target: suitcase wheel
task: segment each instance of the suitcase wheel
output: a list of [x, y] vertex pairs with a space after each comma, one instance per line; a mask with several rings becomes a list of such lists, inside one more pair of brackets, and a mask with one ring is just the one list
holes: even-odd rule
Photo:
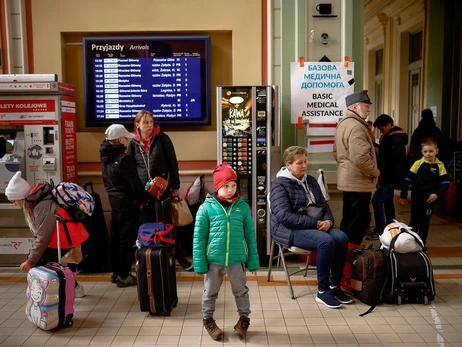
[[67, 327], [72, 327], [73, 325], [73, 319], [71, 319], [67, 321], [66, 324]]
[[397, 298], [397, 305], [401, 305], [402, 303], [402, 297], [400, 294]]

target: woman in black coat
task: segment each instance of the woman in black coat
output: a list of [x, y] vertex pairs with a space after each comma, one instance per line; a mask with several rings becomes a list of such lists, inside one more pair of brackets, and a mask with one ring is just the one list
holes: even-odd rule
[[[332, 213], [315, 178], [306, 174], [307, 164], [307, 152], [305, 148], [297, 146], [293, 146], [286, 149], [284, 153], [284, 161], [286, 165], [279, 172], [276, 179], [271, 185], [270, 203], [271, 209], [271, 231], [273, 239], [279, 244], [287, 248], [293, 246], [312, 251], [317, 251], [316, 262], [317, 266], [318, 292], [316, 301], [330, 308], [338, 308], [345, 304], [354, 302], [339, 288], [348, 251], [348, 237], [343, 231], [333, 228], [334, 220]], [[319, 216], [310, 215], [308, 209], [314, 205], [324, 205], [324, 209]]]
[[[128, 154], [132, 156], [136, 162], [138, 175], [143, 185], [146, 185], [149, 181], [159, 175], [170, 183], [159, 201], [156, 197], [149, 195], [149, 200], [147, 205], [142, 208], [141, 213], [142, 223], [156, 223], [161, 222], [171, 224], [172, 220], [171, 199], [179, 198], [179, 192], [180, 184], [178, 164], [173, 144], [168, 135], [161, 131], [159, 125], [154, 124], [154, 117], [152, 113], [143, 109], [136, 115], [134, 123], [134, 129], [135, 135], [128, 147]], [[175, 247], [177, 251], [175, 255], [182, 267], [188, 270], [192, 269], [192, 264], [184, 256], [178, 235], [174, 226], [173, 231], [173, 236], [176, 240]], [[172, 198], [165, 202], [163, 208], [160, 202], [168, 199]]]

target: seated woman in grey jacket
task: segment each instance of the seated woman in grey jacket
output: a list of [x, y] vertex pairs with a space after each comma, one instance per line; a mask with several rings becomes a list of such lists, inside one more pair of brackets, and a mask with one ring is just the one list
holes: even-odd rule
[[[283, 157], [286, 166], [279, 171], [276, 179], [271, 185], [270, 201], [271, 205], [271, 229], [273, 240], [285, 247], [293, 246], [317, 252], [316, 260], [317, 268], [318, 290], [316, 301], [330, 308], [339, 308], [344, 304], [349, 304], [354, 301], [344, 293], [340, 286], [344, 266], [348, 251], [348, 237], [343, 231], [333, 228], [334, 220], [332, 213], [315, 178], [306, 174], [307, 166], [307, 152], [305, 148], [297, 146], [293, 146], [285, 149]], [[320, 214], [316, 217], [309, 206], [324, 206]]]

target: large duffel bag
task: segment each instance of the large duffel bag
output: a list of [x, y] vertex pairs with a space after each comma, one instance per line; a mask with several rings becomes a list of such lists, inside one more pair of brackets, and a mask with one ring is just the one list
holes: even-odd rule
[[427, 304], [434, 299], [436, 293], [435, 288], [433, 274], [433, 270], [431, 262], [427, 255], [425, 246], [421, 244], [422, 250], [417, 252], [409, 253], [397, 253], [394, 248], [397, 239], [402, 235], [406, 234], [407, 230], [403, 230], [394, 237], [390, 245], [390, 251], [383, 250], [389, 262], [390, 268], [390, 273], [387, 285], [386, 293], [383, 298], [383, 301], [394, 304], [413, 303], [422, 303]]
[[387, 275], [387, 268], [386, 259], [384, 254], [381, 250], [362, 249], [357, 251], [351, 266], [351, 285], [354, 296], [364, 303], [370, 305], [378, 304], [382, 290], [383, 286], [384, 287]]

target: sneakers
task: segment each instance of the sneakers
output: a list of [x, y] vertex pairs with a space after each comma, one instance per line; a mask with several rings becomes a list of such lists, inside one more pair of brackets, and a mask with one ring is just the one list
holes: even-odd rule
[[177, 260], [178, 262], [185, 271], [189, 271], [193, 269], [193, 264], [184, 257], [180, 258], [177, 258]]
[[333, 287], [335, 288], [331, 288], [330, 291], [332, 294], [340, 303], [345, 304], [349, 304], [353, 303], [353, 300], [339, 287]]
[[378, 233], [374, 232], [373, 233], [365, 237], [365, 240], [371, 240], [369, 241], [379, 240], [379, 236], [380, 236]]
[[117, 282], [117, 287], [121, 288], [125, 287], [138, 285], [137, 284], [137, 278], [131, 274], [130, 274], [124, 279], [120, 278], [120, 276], [118, 277]]
[[331, 291], [326, 291], [322, 293], [318, 292], [318, 293], [315, 300], [319, 303], [324, 304], [326, 307], [331, 308], [338, 308], [342, 307], [342, 303], [333, 295]]
[[219, 339], [223, 334], [223, 331], [217, 326], [215, 320], [212, 318], [214, 317], [203, 318], [203, 324], [205, 328], [209, 334], [212, 339], [215, 340]]
[[110, 278], [110, 282], [115, 284], [116, 282], [117, 284], [118, 275], [114, 273], [113, 273]]
[[250, 324], [250, 318], [249, 318], [246, 316], [240, 316], [240, 317], [238, 321], [234, 327], [234, 332], [238, 334], [243, 338], [245, 337]]
[[86, 296], [83, 285], [79, 284], [75, 287], [75, 297], [78, 298], [82, 298]]

